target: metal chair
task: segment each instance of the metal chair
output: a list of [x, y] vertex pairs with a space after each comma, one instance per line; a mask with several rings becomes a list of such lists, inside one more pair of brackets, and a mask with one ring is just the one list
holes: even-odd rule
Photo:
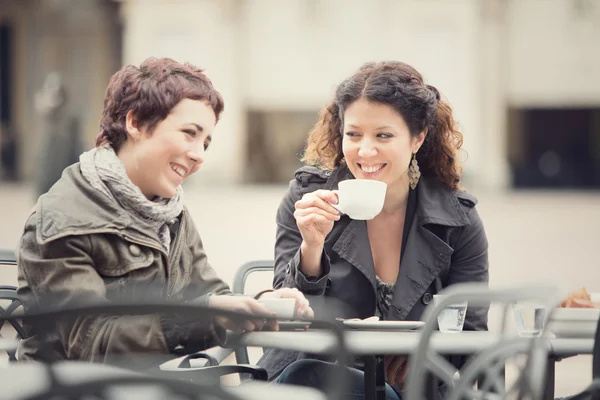
[[[16, 287], [10, 286], [0, 286], [0, 301], [3, 300], [9, 301], [8, 305], [0, 305], [0, 316], [12, 316], [20, 307], [22, 310], [22, 304], [17, 295]], [[1, 333], [7, 323], [16, 333], [16, 339], [20, 340], [26, 337], [25, 330], [19, 319], [12, 319], [8, 320], [0, 321], [0, 331]], [[16, 351], [13, 349], [7, 349], [6, 351], [9, 361], [13, 362], [17, 361], [16, 356]], [[0, 339], [4, 336], [0, 333]]]
[[593, 357], [592, 366], [592, 383], [583, 391], [573, 396], [562, 398], [565, 400], [600, 400], [600, 318], [598, 322], [594, 339]]
[[[239, 373], [240, 381], [246, 381], [251, 377], [256, 380], [267, 380], [267, 375], [265, 370], [257, 366], [251, 365], [249, 360], [248, 349], [244, 346], [239, 346], [234, 349], [218, 347], [206, 350], [200, 353], [185, 356], [168, 362], [161, 365], [160, 369], [166, 373], [188, 373], [195, 370], [218, 366], [224, 371], [231, 368], [232, 373]], [[273, 271], [273, 261], [267, 260], [260, 260], [245, 263], [238, 268], [234, 276], [232, 288], [233, 293], [240, 294], [245, 294], [246, 281], [251, 274], [257, 272], [266, 272]], [[231, 353], [235, 353], [236, 365], [220, 365]], [[199, 359], [207, 360], [204, 365], [194, 367]], [[202, 373], [206, 373], [203, 369]]]
[[[477, 399], [535, 399], [542, 398], [545, 386], [545, 374], [548, 356], [548, 347], [543, 336], [530, 338], [518, 337], [505, 333], [508, 308], [511, 304], [520, 300], [537, 299], [545, 304], [548, 318], [559, 301], [556, 287], [525, 287], [502, 290], [491, 290], [486, 285], [471, 283], [451, 286], [442, 293], [448, 295], [438, 303], [428, 307], [423, 316], [425, 324], [421, 332], [418, 347], [409, 361], [409, 372], [405, 400], [418, 400], [435, 397], [436, 393], [426, 393], [425, 383], [427, 374], [431, 374], [443, 382], [447, 390], [445, 396], [447, 400]], [[470, 357], [459, 373], [459, 378], [454, 378], [457, 370], [449, 361], [429, 348], [430, 339], [437, 328], [437, 317], [447, 305], [468, 300], [469, 305], [483, 306], [493, 302], [503, 303], [504, 307], [502, 326], [498, 341], [492, 348], [484, 350]], [[526, 361], [520, 366], [517, 381], [506, 391], [504, 376], [505, 361], [519, 355], [525, 356]]]
[[[17, 295], [15, 286], [0, 285], [0, 316], [9, 316], [16, 312], [17, 310], [22, 309], [22, 304]], [[5, 326], [14, 330], [16, 334], [16, 339], [20, 340], [26, 337], [25, 331], [20, 321], [16, 319], [10, 319], [12, 320], [0, 322], [0, 338], [3, 338], [2, 331], [5, 330]], [[16, 257], [14, 251], [9, 249], [0, 249], [0, 266], [16, 266]], [[6, 351], [9, 361], [12, 362], [16, 361], [16, 351], [13, 349], [7, 349]]]
[[218, 385], [210, 384], [202, 385], [143, 374], [109, 365], [69, 361], [65, 361], [52, 364], [30, 363], [17, 364], [12, 367], [4, 369], [0, 378], [4, 398], [28, 400], [39, 400], [52, 398], [85, 399], [89, 398], [110, 400], [133, 399], [167, 399], [171, 398], [184, 399], [201, 399], [240, 400], [244, 398], [227, 391]]
[[[136, 398], [128, 391], [129, 397], [110, 397], [115, 387], [136, 385], [138, 392], [141, 387], [149, 386], [163, 390], [164, 396], [159, 398], [219, 399], [236, 400], [256, 400], [264, 398], [267, 389], [278, 398], [283, 397], [290, 399], [312, 399], [325, 400], [322, 393], [310, 388], [289, 388], [268, 386], [255, 382], [230, 389], [220, 387], [218, 367], [204, 369], [208, 372], [196, 371], [193, 379], [182, 378], [181, 373], [167, 374], [162, 372], [146, 371], [142, 373], [106, 365], [102, 365], [79, 362], [59, 362], [47, 364], [33, 363], [18, 364], [11, 371], [20, 376], [18, 368], [44, 368], [46, 378], [36, 378], [35, 383], [43, 382], [45, 386], [33, 393], [22, 393], [27, 387], [13, 389], [22, 394], [10, 397], [35, 400], [53, 397], [76, 398], [90, 398], [84, 396], [95, 396], [103, 399], [114, 398]], [[20, 317], [29, 325], [36, 326], [37, 330], [43, 331], [53, 326], [55, 321], [60, 318], [72, 318], [82, 314], [89, 315], [141, 315], [151, 313], [167, 314], [172, 313], [194, 317], [204, 314], [208, 316], [222, 315], [234, 321], [240, 321], [247, 318], [248, 314], [244, 313], [213, 309], [209, 307], [192, 304], [146, 303], [111, 303], [65, 308], [40, 310], [24, 314]], [[340, 358], [346, 359], [343, 343], [343, 337], [334, 325], [333, 329], [340, 339]], [[0, 321], [14, 320], [16, 316], [0, 316]], [[223, 366], [226, 373], [230, 373], [232, 366]], [[271, 315], [256, 315], [256, 317], [271, 319]], [[0, 385], [7, 375], [3, 372], [0, 376]], [[336, 382], [340, 382], [346, 376], [342, 374]], [[79, 372], [65, 372], [75, 370]]]
[[[252, 261], [245, 263], [238, 268], [234, 276], [232, 290], [235, 294], [245, 294], [245, 288], [247, 279], [252, 273], [261, 272], [269, 272], [274, 270], [274, 262], [271, 260], [260, 260], [256, 261]], [[239, 347], [234, 350], [237, 364], [249, 364], [249, 357], [247, 347]]]
[[[232, 349], [225, 349], [217, 348], [177, 358], [158, 366], [164, 376], [170, 376], [185, 380], [193, 380], [199, 376], [203, 379], [210, 375], [215, 376], [220, 376], [237, 373], [252, 377], [257, 380], [267, 380], [267, 373], [263, 368], [251, 365], [239, 365], [248, 363], [239, 363], [236, 365], [219, 365], [228, 355], [232, 353]], [[0, 305], [0, 316], [9, 316], [23, 305], [17, 295], [17, 288], [13, 286], [0, 286], [0, 300], [7, 300], [12, 302], [5, 306]], [[26, 338], [27, 334], [23, 326], [19, 320], [13, 319], [0, 322], [0, 331], [6, 323], [10, 324], [16, 332], [16, 338], [19, 340]], [[0, 249], [0, 265], [4, 265], [17, 266], [15, 252], [9, 249]], [[14, 349], [6, 350], [10, 362], [16, 361], [16, 352]], [[191, 360], [204, 359], [208, 361], [202, 366], [193, 366]]]
[[12, 265], [16, 265], [16, 256], [14, 251], [10, 249], [0, 248], [0, 264]]

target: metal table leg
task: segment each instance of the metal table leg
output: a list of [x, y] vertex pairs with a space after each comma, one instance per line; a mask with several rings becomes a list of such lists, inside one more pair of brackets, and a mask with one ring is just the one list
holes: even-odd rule
[[366, 400], [386, 400], [385, 372], [384, 369], [383, 356], [366, 356], [364, 359], [365, 366], [364, 367], [364, 375], [365, 397]]
[[555, 364], [558, 359], [549, 355], [547, 362], [546, 371], [546, 382], [544, 392], [543, 399], [552, 400], [554, 399], [555, 391]]
[[433, 374], [428, 372], [426, 377], [425, 398], [428, 400], [440, 400], [439, 387], [440, 383], [438, 377]]

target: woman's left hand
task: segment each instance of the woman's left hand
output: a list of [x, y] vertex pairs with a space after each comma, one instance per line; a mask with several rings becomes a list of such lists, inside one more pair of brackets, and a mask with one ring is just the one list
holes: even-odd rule
[[310, 319], [314, 318], [314, 313], [312, 309], [308, 300], [307, 300], [302, 292], [295, 288], [281, 288], [275, 290], [271, 292], [267, 292], [261, 295], [260, 299], [288, 298], [296, 299], [295, 306], [295, 314], [297, 317]]
[[402, 384], [406, 378], [408, 370], [407, 368], [408, 364], [408, 360], [405, 356], [389, 355], [384, 357], [384, 367], [386, 379], [387, 383], [391, 385]]

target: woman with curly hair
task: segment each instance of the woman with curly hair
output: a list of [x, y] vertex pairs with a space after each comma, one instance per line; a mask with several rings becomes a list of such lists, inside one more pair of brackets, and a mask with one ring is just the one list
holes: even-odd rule
[[[320, 119], [310, 134], [303, 158], [306, 165], [297, 171], [278, 209], [275, 254], [274, 288], [293, 287], [314, 298], [310, 302], [334, 300], [344, 305], [343, 318], [364, 318], [376, 316], [384, 320], [419, 320], [434, 294], [450, 285], [461, 282], [488, 282], [488, 244], [482, 223], [475, 207], [476, 199], [461, 189], [461, 170], [457, 154], [462, 144], [462, 135], [457, 129], [451, 108], [435, 87], [425, 84], [420, 73], [410, 66], [400, 62], [366, 63], [337, 87], [334, 100], [320, 113]], [[380, 214], [368, 221], [354, 220], [338, 212], [331, 204], [337, 202], [336, 190], [340, 182], [347, 179], [374, 179], [388, 184], [384, 205]], [[313, 359], [309, 355], [269, 349], [260, 362], [278, 382], [322, 387], [326, 385], [329, 363]], [[386, 391], [388, 400], [401, 398], [402, 383], [406, 376], [406, 357], [386, 356], [384, 361], [387, 384]], [[487, 308], [468, 307], [464, 326], [465, 330], [487, 330]], [[357, 376], [350, 391], [359, 399], [364, 395], [362, 372], [352, 369]]]

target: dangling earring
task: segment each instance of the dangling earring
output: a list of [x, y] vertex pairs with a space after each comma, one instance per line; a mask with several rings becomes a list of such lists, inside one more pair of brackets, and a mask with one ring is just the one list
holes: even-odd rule
[[419, 181], [421, 175], [416, 157], [416, 153], [413, 153], [413, 155], [411, 163], [409, 166], [408, 174], [409, 180], [409, 184], [410, 188], [414, 190], [416, 187]]

